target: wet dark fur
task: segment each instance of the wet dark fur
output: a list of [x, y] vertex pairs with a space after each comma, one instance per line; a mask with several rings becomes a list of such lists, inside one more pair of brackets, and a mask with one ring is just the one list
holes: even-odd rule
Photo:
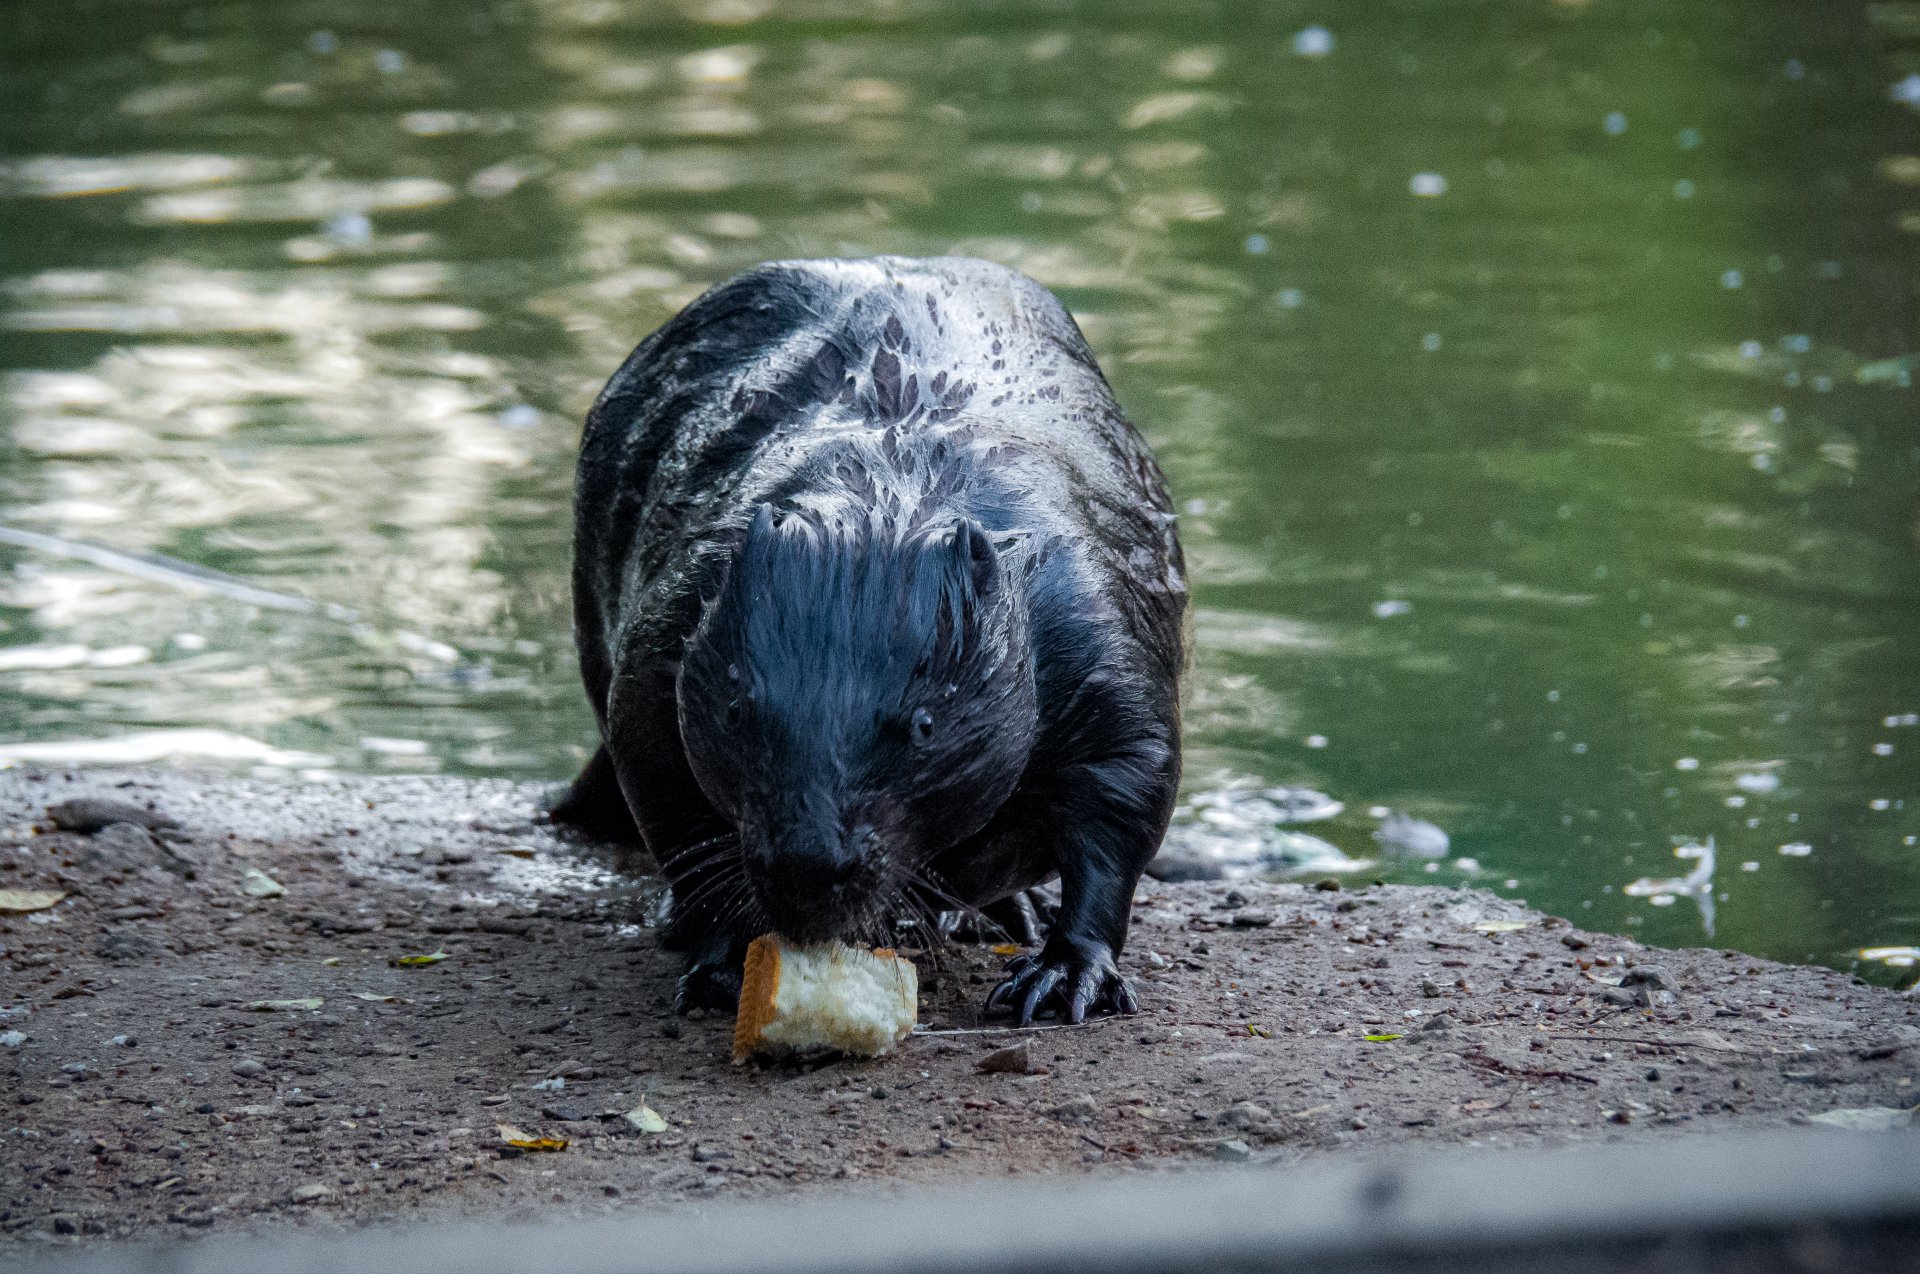
[[1120, 411], [1072, 319], [1048, 292], [1019, 274], [977, 260], [879, 260], [770, 263], [713, 288], [639, 345], [589, 414], [577, 475], [575, 609], [583, 676], [605, 744], [554, 813], [606, 836], [643, 839], [676, 886], [668, 937], [690, 957], [680, 1005], [730, 1003], [746, 941], [771, 927], [797, 941], [883, 939], [893, 917], [974, 908], [1018, 919], [1024, 890], [1058, 874], [1062, 901], [1039, 954], [1019, 960], [988, 1005], [1035, 1011], [1135, 1007], [1117, 966], [1136, 880], [1163, 837], [1179, 772], [1178, 695], [1186, 589], [1168, 492], [1147, 447]]

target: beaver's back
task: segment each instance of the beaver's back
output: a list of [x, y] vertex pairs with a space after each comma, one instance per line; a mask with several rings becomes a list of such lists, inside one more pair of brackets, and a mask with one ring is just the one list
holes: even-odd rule
[[608, 384], [589, 416], [579, 469], [576, 586], [584, 660], [593, 663], [596, 633], [615, 644], [601, 600], [640, 588], [656, 595], [663, 642], [692, 618], [688, 600], [700, 555], [735, 536], [761, 501], [844, 516], [889, 503], [968, 514], [992, 530], [1033, 532], [1068, 543], [1145, 641], [1177, 665], [1183, 584], [1166, 487], [1144, 443], [1121, 412], [1072, 318], [1046, 289], [1006, 267], [964, 258], [770, 262], [714, 287], [642, 343]]

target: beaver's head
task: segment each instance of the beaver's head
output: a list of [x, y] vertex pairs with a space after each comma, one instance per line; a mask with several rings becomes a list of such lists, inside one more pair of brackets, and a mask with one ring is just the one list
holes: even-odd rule
[[686, 648], [678, 686], [680, 727], [689, 760], [704, 794], [738, 828], [741, 870], [760, 920], [798, 944], [869, 935], [915, 884], [943, 887], [926, 873], [929, 858], [980, 830], [1012, 792], [1027, 762], [1037, 725], [1025, 597], [982, 525], [966, 517], [905, 530], [878, 515], [844, 526], [803, 514], [776, 515], [762, 504]]

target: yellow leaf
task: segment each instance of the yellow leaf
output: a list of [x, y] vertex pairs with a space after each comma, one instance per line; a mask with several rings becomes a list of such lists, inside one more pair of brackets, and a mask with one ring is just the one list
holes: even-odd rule
[[323, 959], [322, 964], [327, 967], [337, 967], [343, 963], [343, 958], [336, 956]]
[[1246, 1024], [1247, 1033], [1253, 1037], [1268, 1039], [1272, 1038], [1271, 1031], [1259, 1024], [1250, 1022]]
[[991, 953], [998, 956], [1009, 957], [1020, 953], [1021, 947], [1016, 944], [1006, 943], [994, 945], [990, 949]]
[[51, 908], [67, 896], [65, 892], [9, 889], [0, 889], [0, 912], [21, 913], [35, 912]]
[[434, 953], [423, 955], [412, 955], [396, 957], [389, 960], [389, 964], [395, 967], [419, 967], [431, 965], [449, 959], [447, 952], [439, 951]]
[[1388, 1042], [1402, 1038], [1403, 1034], [1393, 1033], [1381, 1033], [1377, 1034], [1369, 1034], [1364, 1037], [1367, 1042]]
[[571, 1142], [563, 1138], [534, 1136], [510, 1124], [496, 1124], [498, 1135], [505, 1144], [527, 1151], [546, 1152], [556, 1152], [565, 1150]]

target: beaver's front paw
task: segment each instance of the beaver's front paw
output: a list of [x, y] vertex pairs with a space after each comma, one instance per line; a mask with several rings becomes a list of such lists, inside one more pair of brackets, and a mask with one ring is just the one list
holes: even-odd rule
[[737, 965], [722, 961], [701, 961], [693, 964], [680, 979], [674, 1003], [675, 1012], [683, 1015], [696, 1008], [732, 1012], [737, 1008], [742, 982], [742, 971]]
[[1105, 942], [1075, 941], [1057, 936], [1049, 940], [1038, 956], [1018, 955], [1008, 965], [1008, 977], [989, 995], [986, 1006], [987, 1014], [1018, 1011], [1018, 1025], [1030, 1025], [1037, 1012], [1063, 1010], [1069, 1023], [1082, 1023], [1089, 1010], [1133, 1014], [1139, 1011], [1139, 1003], [1129, 983], [1118, 971], [1112, 950]]

